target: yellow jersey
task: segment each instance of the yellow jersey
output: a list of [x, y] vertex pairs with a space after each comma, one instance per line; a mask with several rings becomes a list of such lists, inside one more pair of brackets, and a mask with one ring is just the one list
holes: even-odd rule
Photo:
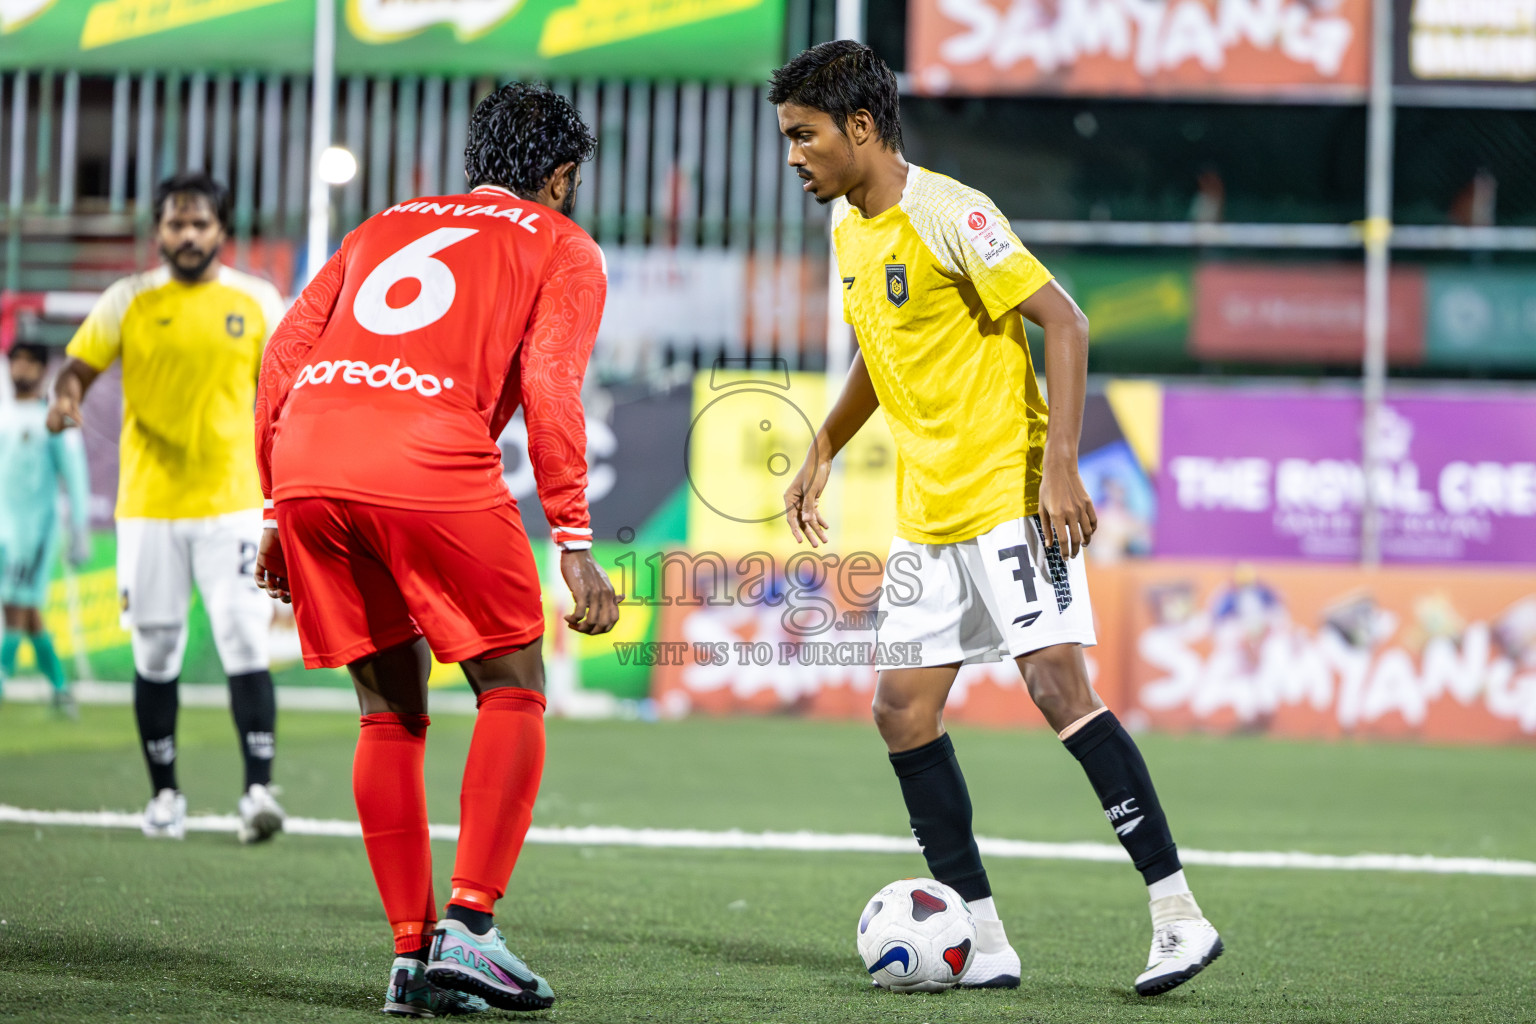
[[900, 202], [870, 219], [840, 198], [832, 210], [832, 232], [846, 321], [855, 328], [860, 350], [897, 446], [897, 535], [917, 543], [951, 543], [977, 537], [1000, 523], [1035, 513], [1048, 415], [1029, 357], [1020, 305], [1052, 277], [1023, 246], [987, 195], [912, 164]]
[[254, 449], [254, 393], [264, 344], [282, 317], [285, 307], [274, 285], [224, 266], [214, 281], [187, 284], [162, 267], [118, 280], [104, 292], [65, 351], [101, 372], [121, 358], [123, 402], [117, 518], [206, 518], [262, 506]]

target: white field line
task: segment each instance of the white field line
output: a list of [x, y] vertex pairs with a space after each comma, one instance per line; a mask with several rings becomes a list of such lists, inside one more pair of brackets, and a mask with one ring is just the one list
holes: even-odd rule
[[[835, 834], [808, 832], [746, 832], [738, 830], [636, 829], [612, 826], [534, 827], [528, 833], [527, 842], [548, 845], [809, 852], [918, 853], [913, 838], [865, 834]], [[1300, 852], [1256, 851], [1210, 851], [1180, 848], [1180, 857], [1184, 864], [1240, 868], [1366, 871], [1536, 877], [1536, 862], [1462, 857], [1392, 854], [1329, 855]], [[1128, 858], [1121, 846], [1087, 842], [1058, 843], [978, 838], [979, 850], [992, 858], [1122, 862]], [[88, 812], [31, 810], [0, 804], [0, 823], [51, 826], [139, 829], [140, 813], [104, 811]], [[361, 828], [355, 820], [288, 818], [284, 830], [295, 835], [361, 838]], [[188, 831], [235, 833], [239, 821], [232, 815], [196, 815], [186, 820]], [[459, 836], [457, 825], [430, 825], [430, 834], [434, 840], [453, 841]]]

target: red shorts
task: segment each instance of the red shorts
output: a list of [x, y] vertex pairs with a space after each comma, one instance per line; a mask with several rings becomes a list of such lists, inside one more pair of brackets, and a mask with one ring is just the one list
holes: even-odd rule
[[471, 659], [492, 650], [523, 646], [542, 636], [544, 622], [537, 567], [519, 515], [511, 503], [476, 511], [434, 512], [376, 506], [343, 499], [303, 498], [278, 502], [276, 511], [305, 667], [337, 667], [425, 635], [437, 659], [447, 664]]

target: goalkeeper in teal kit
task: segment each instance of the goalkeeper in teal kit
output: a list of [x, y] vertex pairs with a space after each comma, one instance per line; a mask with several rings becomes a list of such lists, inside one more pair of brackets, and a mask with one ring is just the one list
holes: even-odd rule
[[89, 484], [82, 440], [77, 429], [51, 435], [46, 428], [47, 401], [43, 386], [47, 365], [47, 349], [24, 343], [13, 346], [9, 359], [15, 402], [0, 408], [0, 600], [4, 609], [4, 637], [0, 644], [0, 679], [13, 677], [21, 640], [29, 640], [38, 668], [52, 682], [54, 709], [73, 716], [75, 708], [61, 663], [42, 618], [59, 528], [58, 500], [61, 481], [68, 492], [70, 517], [68, 557], [75, 566], [89, 558]]

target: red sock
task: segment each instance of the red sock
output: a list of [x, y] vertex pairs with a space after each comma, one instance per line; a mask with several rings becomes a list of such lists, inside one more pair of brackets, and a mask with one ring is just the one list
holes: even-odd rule
[[478, 700], [478, 715], [466, 763], [461, 796], [460, 833], [450, 902], [491, 913], [496, 902], [504, 893], [527, 832], [541, 779], [545, 755], [544, 696], [534, 691], [511, 685], [485, 691]]
[[432, 871], [424, 779], [424, 756], [428, 716], [377, 712], [363, 716], [354, 762], [353, 789], [368, 856], [394, 935], [395, 952], [400, 955], [422, 948], [437, 919], [432, 884]]

